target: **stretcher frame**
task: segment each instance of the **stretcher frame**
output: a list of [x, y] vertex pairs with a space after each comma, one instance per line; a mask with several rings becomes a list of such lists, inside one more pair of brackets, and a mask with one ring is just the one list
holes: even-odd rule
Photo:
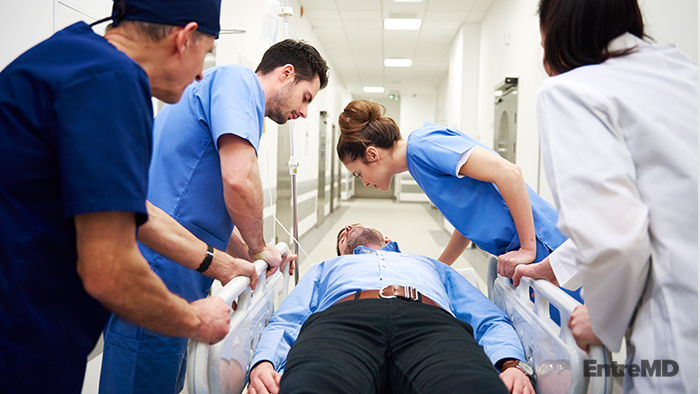
[[[228, 334], [223, 340], [213, 345], [192, 340], [188, 343], [187, 372], [187, 387], [190, 394], [222, 394], [220, 367], [223, 353], [231, 354], [233, 358], [245, 362], [240, 364], [240, 392], [247, 383], [247, 374], [254, 351], [261, 334], [274, 312], [287, 295], [290, 276], [288, 266], [282, 267], [274, 274], [266, 278], [265, 273], [269, 265], [264, 260], [258, 260], [253, 263], [259, 278], [255, 290], [251, 291], [249, 277], [241, 276], [233, 279], [214, 295], [220, 297], [230, 306], [236, 303], [235, 311], [232, 311]], [[284, 256], [290, 251], [287, 244], [280, 242], [276, 246]]]
[[[601, 345], [590, 346], [588, 354], [578, 347], [566, 322], [573, 311], [580, 303], [550, 282], [523, 277], [517, 290], [513, 285], [512, 280], [496, 274], [497, 259], [491, 255], [488, 264], [488, 296], [509, 318], [522, 343], [528, 363], [534, 368], [536, 379], [536, 390], [538, 394], [612, 394], [613, 380], [611, 376], [584, 376], [584, 361], [592, 360], [597, 364], [610, 364], [612, 359], [610, 351]], [[550, 316], [550, 305], [559, 311], [561, 324], [557, 324]]]
[[[560, 326], [552, 320], [549, 314], [550, 305], [559, 310], [561, 321], [565, 322], [573, 311], [580, 303], [548, 281], [523, 278], [517, 290], [510, 280], [496, 274], [496, 257], [490, 257], [487, 282], [489, 298], [509, 317], [522, 343], [527, 360], [533, 367], [537, 381], [536, 390], [538, 394], [612, 394], [612, 377], [588, 377], [583, 374], [585, 360], [595, 360], [595, 364], [610, 364], [611, 353], [604, 346], [591, 346], [588, 355], [577, 346], [570, 329], [566, 325]], [[220, 368], [223, 352], [237, 354], [240, 361], [240, 371], [236, 389], [228, 392], [240, 393], [247, 383], [247, 373], [259, 338], [274, 312], [287, 295], [290, 277], [288, 267], [282, 269], [265, 279], [265, 272], [268, 266], [262, 259], [254, 262], [259, 278], [256, 289], [251, 293], [249, 277], [236, 277], [215, 294], [231, 305], [236, 302], [236, 310], [232, 312], [229, 333], [221, 342], [211, 345], [190, 340], [187, 364], [187, 386], [190, 394], [222, 394]], [[289, 251], [286, 244], [280, 242], [277, 246], [283, 254]], [[529, 299], [532, 292], [534, 300]]]

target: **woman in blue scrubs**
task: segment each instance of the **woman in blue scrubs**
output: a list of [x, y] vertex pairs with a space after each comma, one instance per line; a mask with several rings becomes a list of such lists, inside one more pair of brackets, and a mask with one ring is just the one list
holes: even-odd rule
[[456, 230], [439, 260], [451, 265], [472, 241], [481, 249], [498, 257], [498, 271], [501, 275], [512, 277], [516, 265], [542, 261], [568, 239], [556, 229], [557, 211], [526, 184], [518, 166], [514, 165], [480, 142], [456, 130], [428, 122], [410, 134], [407, 139], [402, 139], [399, 128], [391, 118], [384, 116], [385, 108], [380, 104], [365, 99], [349, 102], [339, 119], [341, 134], [337, 148], [338, 157], [352, 174], [361, 178], [365, 186], [388, 190], [393, 175], [409, 171], [421, 188]]

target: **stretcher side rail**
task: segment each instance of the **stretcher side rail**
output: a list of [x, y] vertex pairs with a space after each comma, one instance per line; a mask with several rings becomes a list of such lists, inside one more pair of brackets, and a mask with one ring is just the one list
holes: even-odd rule
[[[489, 297], [509, 318], [520, 338], [528, 361], [533, 367], [537, 379], [536, 390], [538, 394], [561, 394], [565, 393], [578, 394], [608, 394], [612, 392], [613, 378], [604, 374], [588, 376], [584, 373], [585, 361], [590, 360], [595, 365], [610, 364], [612, 359], [609, 351], [603, 346], [591, 346], [587, 354], [578, 347], [566, 322], [573, 311], [580, 303], [551, 283], [545, 280], [535, 280], [526, 277], [522, 278], [520, 286], [516, 289], [511, 280], [495, 274], [497, 261], [494, 256], [489, 259]], [[550, 316], [550, 305], [559, 310], [561, 325], [557, 324]]]
[[[187, 387], [190, 394], [203, 394], [240, 393], [245, 385], [247, 372], [252, 356], [252, 352], [265, 326], [276, 309], [287, 294], [290, 273], [287, 267], [282, 267], [274, 274], [266, 278], [265, 273], [269, 265], [264, 260], [258, 260], [253, 263], [259, 278], [255, 290], [250, 291], [250, 277], [240, 276], [233, 279], [214, 295], [220, 297], [230, 306], [236, 303], [236, 309], [231, 314], [231, 319], [227, 336], [221, 341], [212, 345], [191, 340], [188, 345], [187, 368]], [[282, 242], [275, 245], [284, 256], [289, 252], [288, 246]]]

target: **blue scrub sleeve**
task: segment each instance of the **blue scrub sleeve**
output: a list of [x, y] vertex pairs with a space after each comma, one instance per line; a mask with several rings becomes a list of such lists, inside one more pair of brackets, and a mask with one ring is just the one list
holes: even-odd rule
[[411, 147], [411, 154], [426, 164], [422, 168], [429, 168], [437, 173], [456, 176], [455, 168], [456, 169], [462, 155], [477, 144], [469, 140], [465, 135], [449, 129], [445, 129], [438, 132], [433, 132], [426, 136], [416, 136], [419, 140], [415, 140]]
[[62, 186], [64, 218], [82, 214], [101, 211], [128, 211], [137, 213], [137, 224], [144, 222], [147, 216], [145, 204], [147, 187], [147, 179], [152, 140], [152, 105], [150, 101], [150, 88], [145, 80], [135, 80], [132, 73], [116, 70], [88, 76], [62, 91], [55, 101], [55, 111], [57, 115], [57, 150]]
[[262, 124], [264, 114], [259, 114], [258, 109], [264, 107], [264, 94], [254, 88], [261, 86], [254, 73], [225, 72], [223, 68], [215, 71], [211, 81], [208, 85], [211, 90], [209, 97], [200, 90], [196, 93], [199, 100], [210, 100], [210, 123], [212, 138], [218, 152], [218, 138], [224, 134], [233, 134], [249, 141], [258, 154]]

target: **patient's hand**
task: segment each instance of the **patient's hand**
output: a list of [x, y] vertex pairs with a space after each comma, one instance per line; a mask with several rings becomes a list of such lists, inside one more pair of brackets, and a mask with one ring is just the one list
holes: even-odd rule
[[536, 258], [536, 252], [530, 251], [523, 249], [518, 249], [499, 256], [498, 257], [497, 273], [501, 275], [510, 278], [512, 277], [516, 266], [522, 264], [529, 264]]
[[513, 394], [535, 394], [535, 391], [529, 378], [519, 368], [512, 367], [508, 368], [499, 375], [509, 392]]
[[250, 381], [248, 389], [248, 394], [277, 394], [279, 391], [279, 387], [281, 376], [282, 375], [275, 371], [273, 364], [267, 361], [264, 361], [257, 364], [250, 372]]
[[588, 311], [586, 305], [580, 305], [575, 308], [568, 321], [568, 327], [570, 328], [578, 346], [582, 349], [587, 352], [589, 351], [589, 345], [591, 344], [595, 345], [602, 344], [602, 342], [593, 332], [591, 325]]
[[530, 277], [534, 279], [544, 279], [559, 287], [559, 284], [549, 262], [549, 256], [543, 260], [537, 263], [516, 266], [516, 268], [512, 278], [516, 288], [520, 285], [520, 280], [523, 276]]

